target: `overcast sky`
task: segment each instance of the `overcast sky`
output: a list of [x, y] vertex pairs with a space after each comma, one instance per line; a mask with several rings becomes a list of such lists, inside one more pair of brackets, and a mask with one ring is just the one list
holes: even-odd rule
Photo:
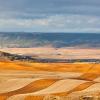
[[41, 32], [100, 32], [100, 0], [0, 0], [0, 31], [24, 31]]

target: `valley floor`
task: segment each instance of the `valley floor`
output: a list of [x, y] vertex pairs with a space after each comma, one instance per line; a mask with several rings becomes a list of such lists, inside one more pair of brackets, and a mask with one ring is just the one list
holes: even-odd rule
[[100, 49], [98, 48], [85, 48], [69, 47], [60, 48], [48, 47], [36, 47], [32, 48], [6, 48], [0, 49], [0, 51], [8, 52], [9, 53], [14, 54], [29, 55], [34, 56], [32, 57], [43, 58], [60, 59], [100, 59]]

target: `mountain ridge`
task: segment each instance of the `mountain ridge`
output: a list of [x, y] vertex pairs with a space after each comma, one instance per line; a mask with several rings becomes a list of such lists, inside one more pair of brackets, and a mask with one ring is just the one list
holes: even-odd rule
[[27, 48], [37, 47], [41, 46], [39, 47], [50, 45], [53, 47], [59, 48], [64, 47], [74, 47], [89, 48], [100, 48], [100, 34], [89, 34], [70, 33], [72, 34], [68, 33], [70, 34], [66, 33], [68, 34], [64, 33], [59, 33], [61, 34], [57, 33], [52, 34], [50, 33], [44, 33], [46, 34], [42, 33], [41, 34], [37, 33], [23, 33], [23, 32], [18, 34], [17, 32], [13, 33], [14, 32], [10, 33], [0, 33], [0, 48]]

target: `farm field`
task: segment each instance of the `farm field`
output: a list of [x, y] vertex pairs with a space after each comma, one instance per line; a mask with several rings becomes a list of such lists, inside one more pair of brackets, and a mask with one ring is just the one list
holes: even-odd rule
[[84, 96], [88, 98], [87, 96], [94, 96], [90, 98], [93, 98], [98, 97], [99, 99], [100, 93], [100, 64], [92, 63], [32, 63], [28, 62], [12, 61], [1, 61], [0, 64], [0, 100], [76, 100], [81, 100], [80, 98], [84, 97]]

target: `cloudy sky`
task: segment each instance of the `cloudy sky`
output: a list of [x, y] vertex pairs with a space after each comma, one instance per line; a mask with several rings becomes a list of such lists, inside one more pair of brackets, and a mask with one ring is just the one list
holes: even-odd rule
[[0, 0], [0, 31], [20, 31], [44, 32], [100, 32], [100, 0]]

